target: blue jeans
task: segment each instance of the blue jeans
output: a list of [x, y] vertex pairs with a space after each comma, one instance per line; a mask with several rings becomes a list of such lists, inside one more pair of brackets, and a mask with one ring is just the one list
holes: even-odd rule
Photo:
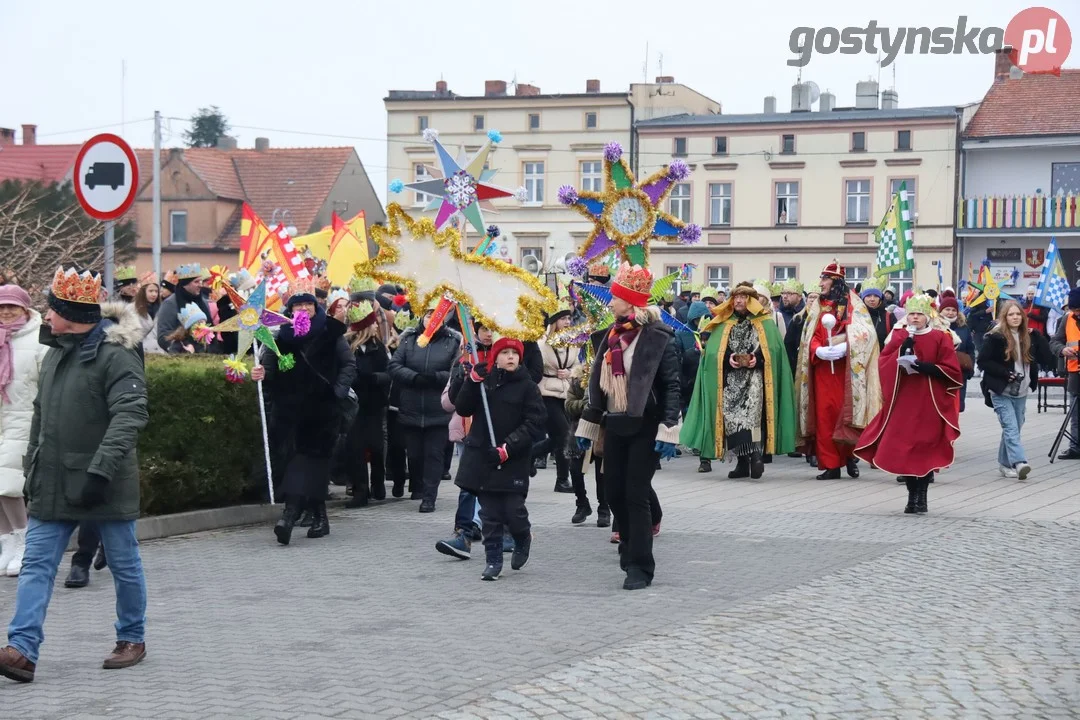
[[1021, 431], [1025, 421], [1027, 396], [1021, 397], [1014, 397], [990, 392], [991, 401], [1002, 428], [1002, 434], [999, 446], [998, 461], [1001, 466], [1011, 468], [1022, 462], [1026, 462], [1026, 455], [1021, 443]]
[[479, 514], [479, 503], [476, 496], [464, 490], [459, 491], [458, 506], [455, 518], [455, 530], [460, 529], [467, 529], [474, 525], [478, 530], [481, 526]]
[[[8, 628], [8, 643], [32, 662], [37, 663], [40, 646], [44, 638], [43, 627], [57, 572], [71, 536], [78, 523], [71, 521], [43, 522], [31, 516], [27, 529], [25, 553], [18, 583], [14, 615]], [[117, 620], [115, 627], [118, 640], [141, 644], [144, 640], [146, 600], [147, 596], [144, 574], [135, 531], [135, 521], [105, 521], [97, 523], [115, 584]]]

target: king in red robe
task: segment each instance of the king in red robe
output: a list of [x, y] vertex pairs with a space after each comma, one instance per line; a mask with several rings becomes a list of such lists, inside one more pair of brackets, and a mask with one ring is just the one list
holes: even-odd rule
[[953, 445], [960, 435], [958, 406], [955, 395], [963, 388], [963, 378], [952, 337], [949, 332], [932, 327], [932, 300], [926, 295], [915, 295], [907, 301], [907, 326], [894, 329], [880, 357], [879, 366], [883, 398], [882, 409], [861, 435], [855, 454], [873, 466], [896, 476], [898, 481], [907, 483], [909, 493], [906, 513], [927, 513], [926, 491], [935, 473], [951, 465], [954, 458]]

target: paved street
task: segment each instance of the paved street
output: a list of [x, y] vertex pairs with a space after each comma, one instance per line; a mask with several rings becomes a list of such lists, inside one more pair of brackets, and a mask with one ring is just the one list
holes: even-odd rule
[[[465, 563], [435, 554], [432, 544], [451, 530], [456, 489], [445, 484], [436, 514], [421, 516], [407, 499], [332, 515], [332, 536], [314, 542], [301, 535], [287, 548], [276, 546], [268, 526], [148, 542], [142, 545], [150, 592], [148, 660], [133, 670], [108, 673], [99, 664], [112, 646], [113, 592], [108, 571], [95, 574], [87, 590], [56, 590], [37, 678], [32, 686], [0, 685], [0, 716], [19, 720], [71, 718], [518, 718], [1080, 718], [1080, 462], [1047, 461], [1046, 453], [1063, 417], [1060, 410], [1038, 416], [1032, 399], [1024, 439], [1034, 471], [1026, 483], [1000, 478], [995, 460], [999, 433], [993, 414], [974, 396], [963, 418], [956, 465], [930, 488], [928, 516], [904, 516], [904, 486], [865, 468], [859, 480], [817, 481], [804, 461], [778, 457], [760, 481], [728, 481], [730, 466], [715, 462], [713, 474], [696, 474], [697, 459], [687, 456], [665, 464], [656, 481], [665, 514], [657, 548], [656, 583], [645, 592], [623, 592], [615, 547], [594, 523], [572, 527], [573, 496], [552, 494], [553, 471], [539, 474], [529, 501], [536, 537], [532, 562], [520, 573], [507, 569], [498, 583], [481, 583], [482, 551]], [[13, 605], [15, 581], [0, 579], [0, 613], [6, 623]]]

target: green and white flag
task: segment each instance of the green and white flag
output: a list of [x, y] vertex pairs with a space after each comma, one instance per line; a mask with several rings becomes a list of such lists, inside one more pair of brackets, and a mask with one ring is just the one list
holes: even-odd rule
[[904, 181], [893, 197], [891, 205], [875, 232], [875, 240], [878, 245], [876, 264], [878, 268], [877, 274], [884, 275], [894, 272], [914, 270], [913, 239], [911, 225], [911, 217], [908, 200], [908, 192]]

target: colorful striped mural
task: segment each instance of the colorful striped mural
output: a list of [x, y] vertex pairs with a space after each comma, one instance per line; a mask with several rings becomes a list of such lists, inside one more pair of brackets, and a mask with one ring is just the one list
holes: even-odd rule
[[1001, 229], [1014, 230], [1037, 229], [1060, 229], [1080, 227], [1079, 195], [1062, 195], [1052, 196], [1038, 195], [1034, 196], [1022, 196], [963, 198], [958, 201], [957, 214], [957, 228], [962, 229]]

